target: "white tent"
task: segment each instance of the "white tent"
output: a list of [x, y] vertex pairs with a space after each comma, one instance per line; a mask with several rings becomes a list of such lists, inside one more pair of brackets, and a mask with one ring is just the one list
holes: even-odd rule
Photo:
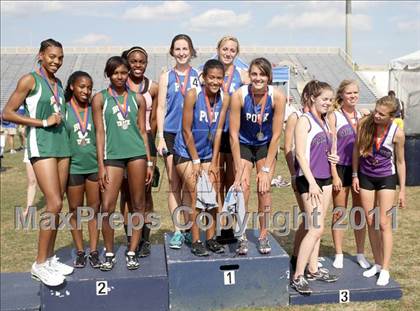
[[405, 131], [406, 135], [415, 136], [420, 136], [420, 123], [417, 118], [420, 114], [420, 100], [418, 95], [420, 91], [420, 50], [393, 60], [389, 63], [389, 89], [395, 91], [397, 97], [404, 103], [405, 115]]

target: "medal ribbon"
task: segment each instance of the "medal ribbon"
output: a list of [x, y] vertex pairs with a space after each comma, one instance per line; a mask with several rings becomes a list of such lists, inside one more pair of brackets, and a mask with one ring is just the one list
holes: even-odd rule
[[[384, 143], [387, 136], [390, 128], [389, 125], [390, 124], [387, 124], [383, 132], [383, 133], [379, 139], [378, 141], [377, 131], [376, 129], [374, 135], [373, 152], [374, 157], [376, 153], [379, 152], [380, 149]], [[379, 140], [379, 144], [378, 142]]]
[[227, 82], [223, 81], [223, 91], [226, 93], [228, 93], [231, 85], [234, 74], [236, 67], [233, 65], [231, 70], [230, 71], [227, 76], [228, 77]]
[[109, 86], [108, 91], [110, 94], [114, 99], [117, 105], [119, 110], [124, 118], [125, 119], [127, 118], [128, 110], [128, 92], [127, 90], [124, 94], [123, 105], [120, 104], [118, 99], [118, 95], [111, 86], [110, 88]]
[[182, 84], [180, 83], [180, 79], [178, 74], [175, 69], [173, 70], [175, 74], [176, 78], [176, 80], [180, 88], [181, 94], [185, 97], [186, 88], [187, 88], [188, 81], [191, 71], [192, 67], [190, 65], [186, 75], [184, 77]]
[[78, 122], [82, 133], [85, 134], [87, 130], [88, 121], [89, 117], [88, 110], [88, 104], [84, 109], [84, 120], [82, 120], [81, 116], [80, 116], [78, 107], [74, 101], [73, 98], [71, 98], [70, 103], [75, 116]]
[[[327, 124], [325, 120], [323, 118], [322, 120], [324, 124], [321, 124], [318, 120], [312, 113], [313, 112], [309, 112], [309, 113], [316, 123], [320, 126], [324, 133], [326, 137], [328, 148], [331, 148], [330, 133], [329, 135], [328, 129], [329, 131]], [[327, 130], [325, 129], [327, 128]]]
[[357, 112], [355, 109], [354, 114], [354, 118], [356, 121], [356, 125], [355, 127], [349, 118], [346, 112], [341, 108], [341, 110], [349, 125], [351, 125], [354, 135], [355, 136], [357, 135], [356, 130], [358, 126], [358, 123]]
[[214, 116], [214, 109], [217, 102], [217, 94], [216, 94], [214, 103], [212, 108], [210, 104], [210, 101], [205, 90], [204, 90], [206, 106], [207, 108], [208, 122], [209, 126], [209, 130], [211, 130], [212, 125]]
[[55, 101], [56, 104], [60, 112], [60, 103], [58, 87], [58, 82], [55, 83], [54, 88], [51, 86], [50, 82], [41, 66], [39, 66], [38, 71], [38, 72], [47, 84], [54, 97]]
[[129, 78], [128, 77], [126, 85], [127, 89], [129, 89], [136, 93], [142, 94], [141, 93], [144, 88], [144, 77], [143, 79], [139, 85], [138, 88], [138, 90], [136, 90], [136, 86], [134, 82]]
[[[257, 122], [260, 128], [260, 132], [262, 132], [262, 130], [263, 116], [265, 111], [265, 107], [267, 102], [268, 91], [268, 87], [267, 87], [264, 94], [262, 98], [261, 110], [259, 114], [257, 116]], [[250, 89], [249, 89], [253, 99], [254, 111], [255, 113], [255, 106], [259, 105], [258, 104], [255, 99], [255, 97], [252, 91], [252, 87], [250, 84]]]

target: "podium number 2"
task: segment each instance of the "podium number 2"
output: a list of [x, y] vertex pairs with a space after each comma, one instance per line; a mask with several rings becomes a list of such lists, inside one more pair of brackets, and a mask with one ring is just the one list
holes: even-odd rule
[[108, 295], [108, 285], [107, 281], [97, 281], [96, 284], [96, 295]]
[[346, 303], [350, 302], [350, 291], [348, 290], [340, 290], [339, 293], [339, 303]]
[[227, 271], [224, 271], [224, 285], [234, 285], [235, 283], [235, 270], [231, 270]]

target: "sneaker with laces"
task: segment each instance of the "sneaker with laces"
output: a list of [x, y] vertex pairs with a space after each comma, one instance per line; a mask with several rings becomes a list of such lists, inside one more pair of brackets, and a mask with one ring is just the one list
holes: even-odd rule
[[141, 241], [139, 245], [138, 252], [138, 257], [142, 258], [150, 256], [151, 252], [151, 245], [150, 241]]
[[31, 277], [36, 280], [40, 281], [44, 284], [48, 286], [56, 286], [60, 285], [64, 282], [65, 278], [63, 275], [54, 270], [50, 268], [49, 262], [41, 263], [43, 264], [38, 264], [34, 262], [31, 268]]
[[125, 256], [126, 258], [126, 264], [128, 269], [131, 270], [135, 270], [139, 268], [140, 266], [138, 259], [135, 252], [133, 251], [128, 251]]
[[184, 239], [185, 244], [187, 245], [191, 245], [192, 243], [192, 235], [191, 231], [187, 231], [183, 233]]
[[240, 255], [247, 255], [248, 251], [248, 240], [245, 238], [241, 238], [240, 240], [239, 238], [238, 244], [236, 249], [236, 253]]
[[338, 280], [338, 276], [331, 274], [330, 274], [328, 270], [324, 268], [319, 268], [317, 272], [313, 273], [308, 270], [306, 270], [305, 274], [305, 278], [309, 281], [314, 281], [316, 280], [325, 282], [330, 283], [334, 282]]
[[87, 258], [85, 252], [83, 251], [78, 251], [76, 255], [76, 259], [74, 261], [73, 266], [76, 268], [84, 268], [86, 265]]
[[74, 268], [70, 266], [63, 263], [59, 262], [59, 258], [54, 255], [54, 256], [51, 257], [47, 259], [47, 261], [52, 269], [61, 274], [64, 276], [66, 276], [72, 274], [74, 270]]
[[220, 254], [225, 252], [225, 250], [223, 246], [217, 242], [215, 238], [211, 238], [213, 239], [206, 240], [206, 245], [207, 249], [215, 253]]
[[269, 254], [271, 251], [271, 246], [267, 237], [260, 239], [258, 239], [258, 247], [257, 245], [258, 251], [262, 254]]
[[209, 256], [209, 254], [203, 244], [200, 240], [197, 241], [192, 243], [191, 252], [195, 255], [199, 257], [208, 256]]
[[291, 283], [291, 287], [301, 294], [308, 294], [312, 293], [312, 291], [310, 287], [308, 282], [302, 274], [295, 279], [292, 279], [290, 285]]
[[98, 251], [92, 251], [94, 252], [90, 252], [88, 259], [89, 259], [89, 262], [92, 268], [100, 268], [101, 264], [101, 262], [99, 258], [99, 254]]
[[181, 245], [183, 244], [185, 239], [183, 234], [179, 231], [176, 231], [172, 237], [169, 242], [169, 247], [173, 249], [179, 249], [183, 246]]
[[112, 270], [114, 266], [116, 261], [114, 253], [106, 253], [104, 262], [101, 263], [100, 270], [103, 271], [110, 271]]

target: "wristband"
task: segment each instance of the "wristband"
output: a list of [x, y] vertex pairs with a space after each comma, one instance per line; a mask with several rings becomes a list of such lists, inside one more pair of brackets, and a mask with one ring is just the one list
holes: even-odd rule
[[48, 127], [48, 121], [45, 119], [43, 119], [42, 122], [42, 124], [44, 128]]
[[158, 133], [155, 135], [159, 138], [164, 138], [164, 136], [162, 132]]
[[191, 161], [193, 162], [191, 163], [196, 164], [200, 164], [201, 163], [200, 159], [196, 159]]
[[264, 165], [261, 169], [262, 172], [269, 173], [270, 172], [270, 168], [265, 166]]
[[151, 161], [147, 161], [147, 167], [153, 167], [153, 162]]
[[353, 172], [352, 174], [352, 178], [357, 178], [358, 177], [358, 173], [357, 172]]

